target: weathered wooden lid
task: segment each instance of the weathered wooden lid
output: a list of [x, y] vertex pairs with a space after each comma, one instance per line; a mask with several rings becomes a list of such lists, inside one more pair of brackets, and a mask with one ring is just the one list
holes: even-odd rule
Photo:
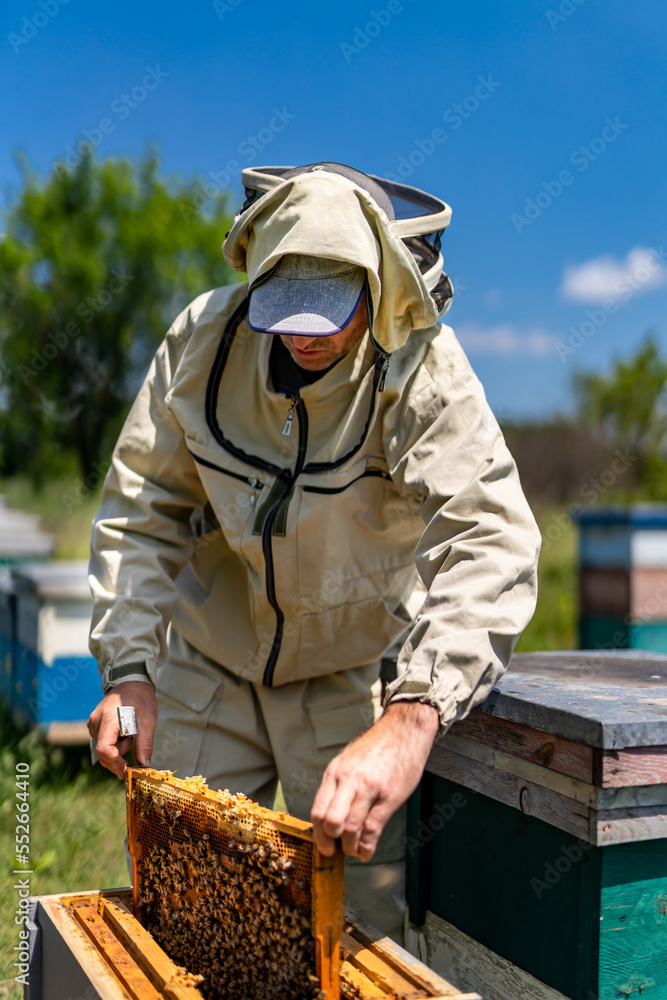
[[667, 746], [667, 655], [636, 651], [586, 651], [575, 651], [514, 654], [508, 669], [485, 702], [479, 706], [480, 711], [592, 746], [609, 749], [637, 746]]

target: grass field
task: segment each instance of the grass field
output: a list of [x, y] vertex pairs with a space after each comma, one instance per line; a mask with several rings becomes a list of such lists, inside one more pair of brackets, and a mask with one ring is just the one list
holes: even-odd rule
[[[0, 849], [3, 862], [3, 877], [0, 887], [0, 909], [4, 917], [0, 929], [0, 997], [15, 1000], [22, 995], [22, 987], [15, 982], [14, 949], [18, 939], [14, 916], [19, 898], [14, 886], [16, 879], [29, 877], [31, 895], [38, 895], [85, 889], [127, 885], [129, 880], [124, 851], [125, 821], [124, 786], [108, 772], [91, 766], [87, 749], [44, 747], [35, 734], [17, 729], [4, 712], [0, 717], [2, 744], [0, 752], [0, 787], [2, 822], [0, 826]], [[15, 832], [17, 824], [16, 763], [28, 763], [30, 770], [29, 801], [30, 811], [30, 876], [12, 876], [12, 870], [23, 867], [16, 863]]]
[[516, 652], [559, 650], [576, 648], [577, 614], [577, 570], [576, 559], [577, 529], [561, 507], [551, 507], [536, 511], [536, 516], [543, 538], [543, 544], [539, 566], [539, 587], [537, 607], [532, 620], [520, 638], [516, 648]]
[[[125, 819], [123, 785], [101, 768], [92, 769], [86, 750], [72, 748], [67, 750], [44, 747], [35, 735], [17, 729], [6, 715], [0, 715], [0, 786], [2, 817], [0, 840], [5, 875], [0, 890], [0, 906], [4, 917], [0, 931], [0, 1000], [18, 1000], [22, 988], [14, 982], [14, 948], [18, 938], [13, 916], [18, 900], [11, 872], [14, 868], [15, 794], [16, 762], [30, 764], [30, 859], [33, 872], [29, 886], [33, 895], [125, 885], [129, 882], [124, 851]], [[521, 651], [573, 648], [576, 622], [575, 530], [559, 508], [538, 511], [538, 520], [546, 540], [540, 565], [540, 592], [536, 614], [516, 647]], [[56, 556], [62, 558], [83, 558], [87, 557], [90, 522], [99, 502], [99, 493], [79, 498], [75, 481], [67, 479], [49, 484], [37, 495], [26, 481], [13, 481], [0, 485], [12, 506], [42, 514], [44, 528], [56, 534]]]

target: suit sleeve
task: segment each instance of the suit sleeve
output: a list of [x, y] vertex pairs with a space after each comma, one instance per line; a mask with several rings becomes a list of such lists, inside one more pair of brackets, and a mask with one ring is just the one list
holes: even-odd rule
[[452, 334], [450, 359], [406, 405], [398, 421], [399, 431], [387, 445], [392, 477], [409, 504], [419, 510], [425, 526], [416, 548], [416, 565], [428, 593], [398, 658], [398, 677], [388, 686], [386, 701], [417, 700], [436, 707], [443, 731], [486, 698], [506, 668], [517, 639], [534, 613], [537, 594], [537, 563], [540, 541], [539, 531], [522, 490], [515, 465], [477, 379]]
[[178, 593], [175, 579], [192, 553], [194, 544], [190, 523], [193, 510], [204, 505], [206, 498], [194, 462], [186, 446], [182, 428], [164, 400], [187, 332], [187, 314], [178, 319], [156, 354], [148, 374], [123, 427], [104, 486], [101, 506], [93, 525], [91, 544], [90, 581], [94, 603], [90, 642], [91, 653], [97, 658], [104, 690], [124, 680], [156, 680], [158, 668], [166, 656], [165, 634]]

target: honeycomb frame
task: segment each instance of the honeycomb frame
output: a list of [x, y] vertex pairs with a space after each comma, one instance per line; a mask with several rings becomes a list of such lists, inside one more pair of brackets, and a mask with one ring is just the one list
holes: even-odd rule
[[[209, 789], [203, 778], [177, 779], [172, 772], [135, 767], [127, 770], [126, 785], [128, 847], [132, 861], [134, 914], [144, 924], [146, 917], [141, 899], [157, 855], [171, 873], [178, 864], [178, 844], [199, 843], [215, 851], [214, 856], [233, 878], [239, 858], [251, 850], [255, 858], [267, 857], [269, 861], [257, 863], [276, 867], [277, 898], [286, 911], [298, 911], [308, 923], [314, 944], [314, 970], [322, 1000], [337, 1000], [340, 995], [340, 941], [344, 923], [344, 857], [339, 846], [332, 858], [321, 855], [314, 841], [312, 824], [288, 815], [258, 806], [244, 796]], [[183, 887], [184, 893], [192, 897], [197, 891], [191, 882]], [[281, 874], [283, 864], [288, 871]]]

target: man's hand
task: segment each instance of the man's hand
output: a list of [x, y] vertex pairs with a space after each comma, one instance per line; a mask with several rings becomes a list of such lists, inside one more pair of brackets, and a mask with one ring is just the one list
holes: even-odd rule
[[418, 702], [392, 702], [377, 722], [368, 731], [342, 751], [327, 767], [311, 811], [315, 841], [322, 855], [331, 855], [334, 850], [334, 840], [341, 836], [344, 853], [368, 862], [374, 853], [381, 833], [387, 821], [417, 787], [439, 726], [438, 712], [431, 706]]
[[[124, 778], [127, 766], [123, 757], [136, 739], [135, 754], [138, 764], [149, 765], [157, 716], [157, 700], [153, 685], [140, 682], [126, 682], [118, 685], [110, 690], [92, 713], [88, 721], [88, 729], [91, 736], [95, 741], [95, 749], [101, 763], [116, 774], [120, 779]], [[119, 731], [117, 707], [132, 705], [136, 710], [138, 733], [136, 737], [127, 737], [118, 743]]]

